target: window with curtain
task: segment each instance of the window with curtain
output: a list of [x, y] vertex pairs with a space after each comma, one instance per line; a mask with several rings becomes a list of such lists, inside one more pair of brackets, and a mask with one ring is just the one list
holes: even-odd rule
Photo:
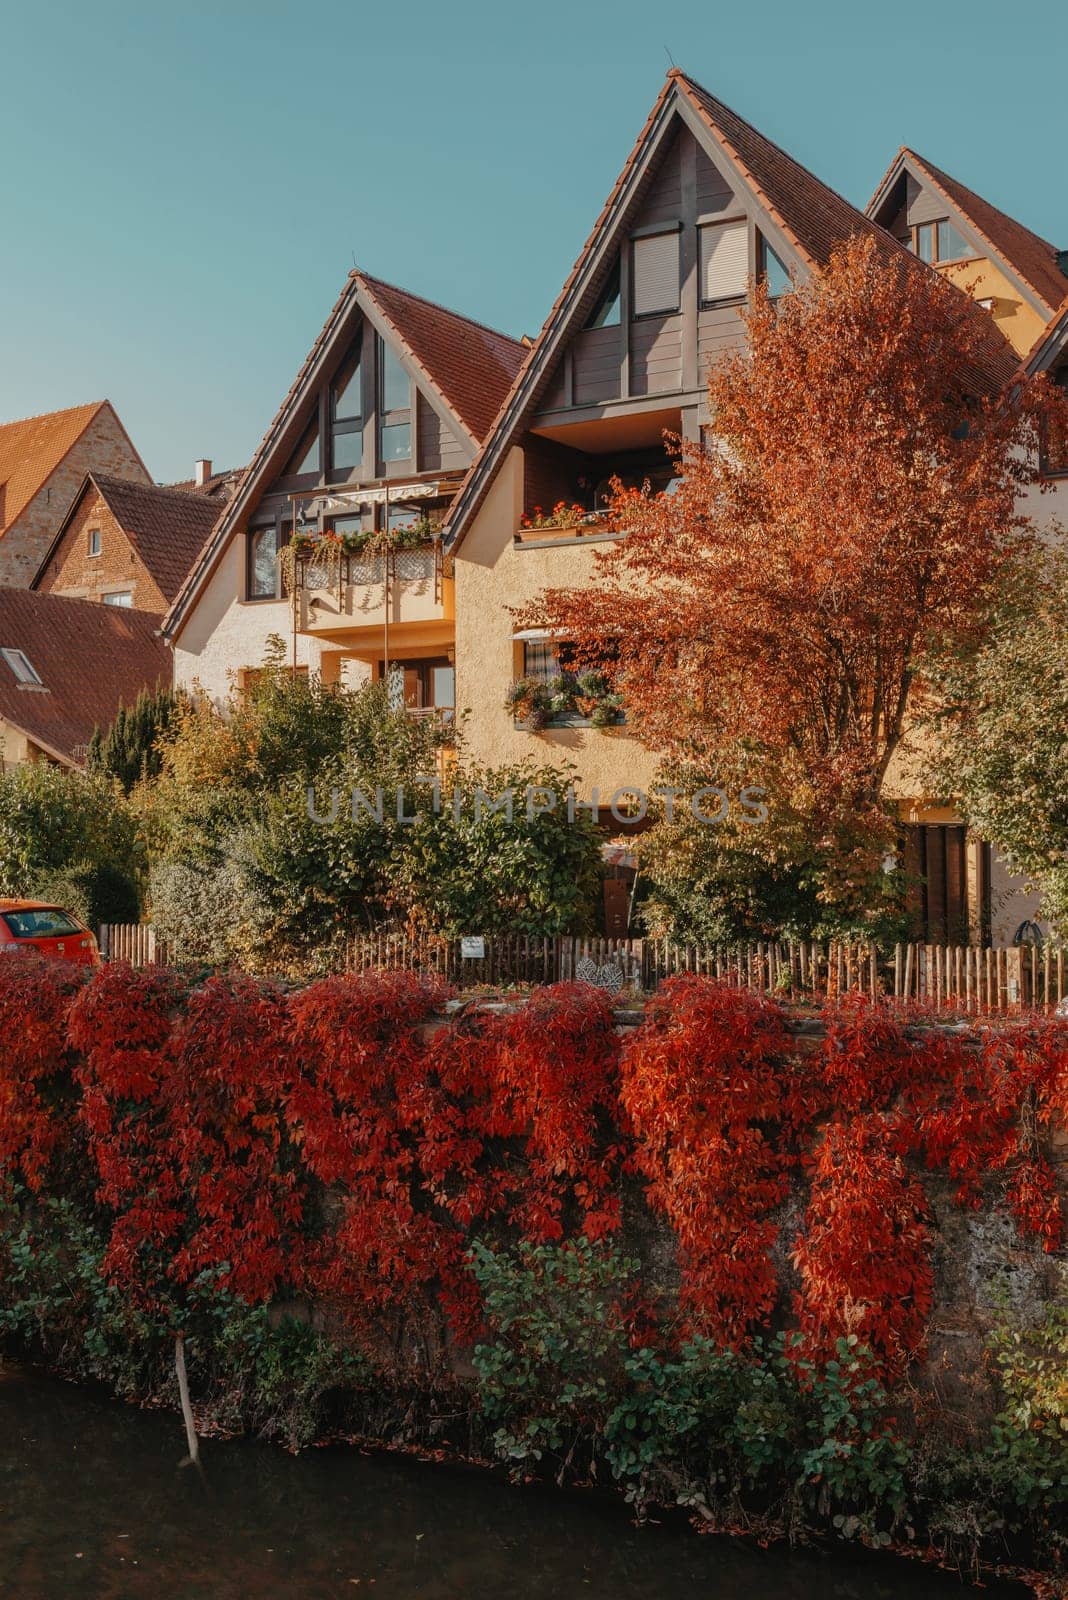
[[272, 524], [263, 528], [250, 530], [248, 538], [247, 598], [252, 599], [275, 598], [277, 593], [277, 572], [278, 534], [276, 525]]
[[561, 670], [558, 648], [553, 640], [523, 640], [523, 675], [547, 681], [557, 676]]
[[744, 220], [705, 225], [699, 229], [700, 256], [700, 296], [703, 304], [745, 297], [749, 276], [748, 223]]
[[636, 238], [632, 247], [632, 303], [634, 316], [678, 311], [680, 298], [680, 259], [678, 230]]

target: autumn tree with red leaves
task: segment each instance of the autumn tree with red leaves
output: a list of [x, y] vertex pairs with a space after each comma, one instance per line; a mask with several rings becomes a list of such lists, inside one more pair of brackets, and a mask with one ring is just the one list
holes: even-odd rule
[[612, 509], [619, 540], [599, 548], [591, 584], [547, 591], [520, 620], [552, 628], [572, 642], [575, 659], [608, 671], [636, 735], [674, 764], [766, 786], [785, 815], [803, 816], [810, 831], [844, 826], [850, 849], [859, 835], [883, 850], [886, 777], [910, 723], [924, 705], [923, 660], [929, 651], [979, 637], [1004, 561], [1032, 537], [1031, 521], [1019, 508], [1019, 491], [1036, 478], [1040, 432], [1064, 406], [1043, 378], [1021, 382], [1010, 399], [1002, 391], [1014, 363], [986, 313], [961, 291], [906, 255], [888, 261], [868, 238], [839, 248], [826, 270], [775, 302], [759, 291], [745, 317], [748, 346], [709, 366], [706, 447], [678, 442], [681, 480], [671, 495], [620, 491]]

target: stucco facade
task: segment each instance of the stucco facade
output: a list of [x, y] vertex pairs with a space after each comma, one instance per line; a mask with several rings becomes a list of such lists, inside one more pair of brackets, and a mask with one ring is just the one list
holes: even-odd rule
[[512, 681], [521, 674], [514, 610], [533, 600], [548, 586], [580, 586], [590, 580], [597, 545], [592, 540], [541, 544], [517, 544], [514, 537], [523, 511], [523, 450], [516, 445], [503, 464], [455, 557], [457, 708], [463, 722], [466, 749], [476, 761], [495, 766], [531, 759], [541, 764], [574, 764], [579, 791], [589, 800], [596, 788], [600, 805], [607, 806], [614, 791], [631, 786], [650, 791], [655, 780], [656, 758], [623, 728], [604, 731], [589, 727], [549, 727], [537, 734], [518, 728], [504, 701]]
[[[228, 546], [173, 644], [175, 686], [191, 690], [198, 687], [220, 706], [240, 682], [241, 671], [260, 666], [268, 653], [270, 635], [278, 635], [286, 642], [287, 660], [292, 660], [293, 636], [293, 612], [289, 600], [245, 600], [244, 543], [239, 537]], [[313, 671], [320, 670], [323, 651], [319, 641], [298, 633], [296, 643], [296, 663]]]

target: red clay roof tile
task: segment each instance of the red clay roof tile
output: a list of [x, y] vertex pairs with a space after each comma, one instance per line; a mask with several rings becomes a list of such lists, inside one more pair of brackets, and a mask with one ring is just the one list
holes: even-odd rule
[[79, 763], [96, 727], [109, 726], [121, 702], [131, 704], [141, 690], [171, 683], [170, 655], [157, 634], [161, 618], [120, 607], [17, 589], [0, 588], [0, 648], [23, 650], [44, 687], [20, 688], [10, 665], [0, 656], [0, 719], [23, 732], [48, 753], [68, 763]]

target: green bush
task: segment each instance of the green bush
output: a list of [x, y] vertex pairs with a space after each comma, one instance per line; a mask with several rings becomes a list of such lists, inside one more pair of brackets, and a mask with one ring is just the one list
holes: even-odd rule
[[101, 776], [71, 771], [44, 762], [18, 765], [0, 776], [0, 894], [66, 901], [90, 923], [137, 920], [144, 861], [135, 818], [115, 781]]

